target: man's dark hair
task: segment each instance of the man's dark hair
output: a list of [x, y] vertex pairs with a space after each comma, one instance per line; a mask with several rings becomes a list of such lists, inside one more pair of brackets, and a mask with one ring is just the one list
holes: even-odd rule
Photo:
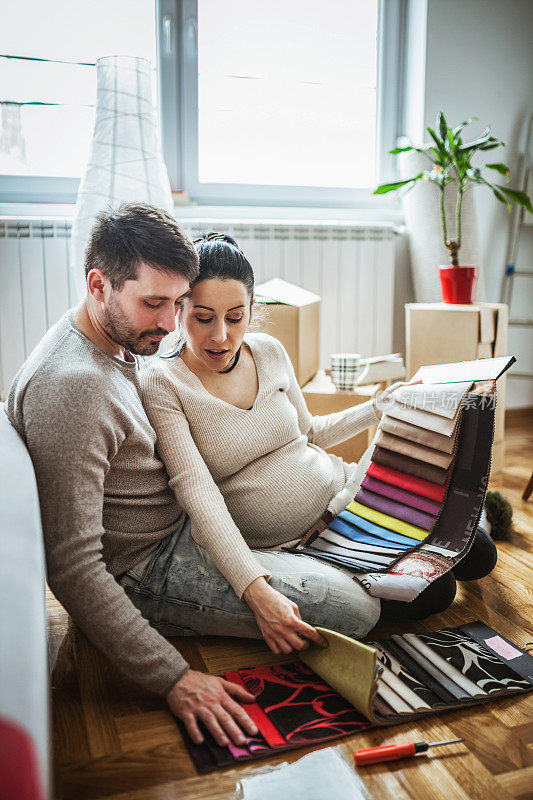
[[180, 274], [190, 282], [194, 281], [198, 275], [198, 256], [193, 244], [174, 218], [165, 211], [145, 203], [126, 203], [114, 210], [107, 210], [99, 213], [91, 231], [85, 254], [85, 275], [95, 268], [100, 269], [110, 281], [113, 290], [120, 290], [126, 280], [136, 280], [139, 263], [143, 262], [156, 269]]

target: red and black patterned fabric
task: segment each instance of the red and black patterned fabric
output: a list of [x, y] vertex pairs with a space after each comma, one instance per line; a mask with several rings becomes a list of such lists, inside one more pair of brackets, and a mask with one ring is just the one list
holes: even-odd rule
[[[258, 735], [247, 739], [242, 746], [220, 747], [204, 728], [205, 743], [196, 746], [188, 736], [182, 724], [178, 723], [194, 763], [201, 773], [271, 755], [310, 744], [317, 744], [362, 731], [374, 726], [329, 685], [301, 662], [287, 664], [254, 667], [226, 673], [226, 678], [246, 687], [255, 697], [255, 703], [246, 706], [259, 729]], [[431, 706], [430, 713], [487, 702], [497, 696], [504, 696], [533, 690], [533, 657], [482, 623], [476, 622], [454, 628], [419, 635], [419, 639], [481, 689], [485, 694], [462, 700], [451, 695], [446, 688], [451, 678], [433, 669], [426, 659], [414, 661], [405, 650], [408, 643], [401, 637], [375, 642], [382, 662], [393, 670], [402, 683]], [[375, 711], [382, 715], [383, 724], [393, 724], [418, 718], [420, 714], [397, 714], [378, 693], [375, 703]]]
[[258, 704], [275, 726], [284, 736], [288, 743], [303, 745], [307, 743], [325, 741], [369, 728], [370, 722], [358, 712], [339, 694], [301, 662], [288, 664], [256, 667], [239, 671], [246, 687], [255, 697]]

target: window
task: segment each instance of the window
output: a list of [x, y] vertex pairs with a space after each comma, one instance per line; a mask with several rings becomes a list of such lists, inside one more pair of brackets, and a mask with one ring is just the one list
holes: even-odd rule
[[329, 0], [328, 16], [324, 16], [324, 0], [268, 0], [258, 4], [252, 17], [248, 0], [227, 0], [222, 4], [207, 0], [198, 0], [198, 162], [200, 183], [222, 183], [336, 187], [369, 187], [374, 183], [377, 76], [377, 0]]
[[143, 56], [156, 65], [156, 17], [154, 0], [45, 0], [27, 0], [24, 4], [11, 2], [3, 6], [0, 36], [0, 171], [2, 177], [2, 199], [36, 199], [73, 200], [88, 157], [93, 128], [96, 87], [95, 60], [102, 55], [118, 54]]
[[[391, 164], [382, 155], [395, 144], [398, 122], [403, 2], [393, 0], [284, 0], [182, 0], [175, 23], [178, 33], [162, 59], [171, 57], [174, 48], [181, 56], [174, 73], [181, 77], [175, 88], [180, 100], [174, 120], [165, 119], [164, 148], [173, 188], [186, 188], [193, 199], [206, 203], [233, 203], [325, 205], [348, 205], [373, 200], [369, 189], [391, 174]], [[173, 2], [164, 3], [163, 20], [171, 26]], [[163, 79], [163, 115], [167, 115], [166, 100], [172, 91]], [[169, 166], [169, 153], [175, 150], [174, 169]]]
[[141, 55], [154, 63], [154, 102], [159, 102], [164, 155], [173, 189], [186, 189], [196, 202], [215, 204], [373, 206], [370, 187], [393, 176], [393, 159], [386, 155], [400, 133], [403, 22], [406, 0], [248, 0], [46, 0], [27, 0], [26, 4], [7, 3], [0, 31], [0, 201], [73, 202], [89, 151], [93, 127], [96, 81], [95, 61], [100, 56], [114, 54]]

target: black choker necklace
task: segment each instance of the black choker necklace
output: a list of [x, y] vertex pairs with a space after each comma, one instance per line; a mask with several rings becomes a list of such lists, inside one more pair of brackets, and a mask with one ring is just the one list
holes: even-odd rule
[[239, 361], [241, 350], [242, 344], [237, 351], [234, 358], [233, 362], [229, 367], [224, 370], [220, 371], [216, 371], [220, 374], [226, 374], [232, 371], [237, 365]]

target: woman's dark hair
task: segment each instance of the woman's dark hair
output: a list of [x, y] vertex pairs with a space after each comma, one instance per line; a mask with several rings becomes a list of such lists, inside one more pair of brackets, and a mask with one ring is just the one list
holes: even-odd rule
[[[249, 294], [251, 307], [254, 297], [254, 275], [251, 265], [239, 248], [236, 241], [230, 236], [216, 232], [210, 232], [193, 241], [199, 258], [199, 270], [198, 275], [191, 284], [191, 288], [200, 281], [212, 279], [225, 280], [237, 280], [244, 284]], [[185, 343], [181, 335], [175, 345], [168, 351], [159, 356], [163, 358], [173, 358], [180, 355]]]
[[206, 279], [235, 280], [242, 282], [246, 286], [251, 302], [254, 297], [254, 275], [251, 265], [239, 248], [236, 241], [229, 235], [211, 232], [194, 241], [199, 259], [199, 270], [198, 277], [194, 280], [192, 285]]

